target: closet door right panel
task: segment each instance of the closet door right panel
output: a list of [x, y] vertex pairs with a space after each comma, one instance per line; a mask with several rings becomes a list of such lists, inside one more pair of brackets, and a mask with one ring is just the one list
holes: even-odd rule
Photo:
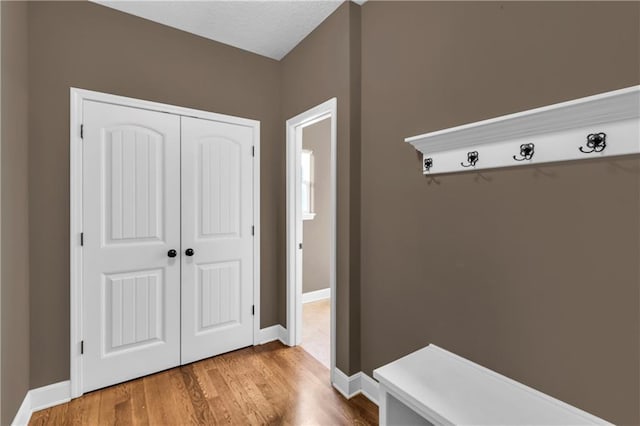
[[252, 154], [253, 128], [236, 124], [182, 117], [182, 344], [181, 359], [183, 364], [248, 346], [253, 344], [253, 237], [252, 233], [253, 203], [253, 159]]

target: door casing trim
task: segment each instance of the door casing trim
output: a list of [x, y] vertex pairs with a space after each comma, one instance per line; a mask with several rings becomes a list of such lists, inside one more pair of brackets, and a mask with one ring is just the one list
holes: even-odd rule
[[299, 172], [301, 166], [300, 154], [302, 143], [302, 129], [327, 118], [331, 118], [330, 144], [330, 275], [331, 312], [330, 325], [330, 369], [331, 383], [335, 383], [334, 373], [336, 365], [336, 302], [337, 298], [336, 283], [337, 208], [337, 98], [334, 97], [286, 121], [286, 227], [287, 233], [286, 254], [287, 324], [288, 343], [291, 347], [301, 343], [302, 303], [302, 250], [298, 249], [298, 244], [302, 242], [302, 212], [297, 201], [300, 197]]
[[255, 150], [253, 165], [253, 201], [254, 205], [253, 218], [254, 225], [253, 254], [253, 271], [254, 279], [253, 303], [255, 307], [253, 323], [253, 345], [260, 344], [260, 232], [260, 121], [204, 111], [82, 89], [70, 87], [70, 233], [69, 237], [70, 247], [70, 382], [71, 398], [82, 396], [82, 357], [80, 353], [80, 343], [83, 339], [82, 316], [82, 247], [80, 243], [80, 234], [83, 229], [82, 171], [83, 155], [83, 143], [80, 131], [83, 120], [83, 101], [93, 101], [190, 117], [251, 127], [254, 135], [253, 145]]

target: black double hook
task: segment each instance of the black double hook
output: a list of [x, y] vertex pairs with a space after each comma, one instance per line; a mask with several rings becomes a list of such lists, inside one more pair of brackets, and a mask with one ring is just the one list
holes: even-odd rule
[[526, 143], [528, 144], [524, 144], [520, 145], [520, 158], [519, 158], [515, 155], [513, 155], [513, 159], [517, 161], [520, 161], [531, 160], [534, 155], [535, 151], [535, 145], [532, 143]]
[[431, 158], [425, 158], [423, 161], [423, 171], [425, 172], [429, 172], [431, 167], [433, 166], [433, 159]]
[[589, 150], [584, 149], [583, 146], [580, 146], [579, 149], [582, 153], [586, 153], [601, 152], [606, 148], [606, 135], [603, 131], [599, 133], [592, 133], [587, 136], [587, 141], [586, 145]]
[[465, 164], [461, 162], [462, 167], [471, 167], [475, 166], [478, 161], [479, 157], [478, 151], [472, 151], [467, 153], [467, 163], [469, 164]]

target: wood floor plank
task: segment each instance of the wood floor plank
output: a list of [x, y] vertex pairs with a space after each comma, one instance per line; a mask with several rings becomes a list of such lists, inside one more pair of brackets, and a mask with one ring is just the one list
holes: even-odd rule
[[144, 387], [143, 379], [138, 379], [133, 381], [129, 382], [129, 393], [131, 398], [132, 422], [131, 424], [140, 425], [150, 425], [147, 409], [146, 394]]
[[62, 425], [66, 423], [67, 416], [68, 406], [59, 405], [52, 407], [52, 412], [49, 418], [52, 424]]
[[278, 413], [272, 405], [264, 395], [259, 386], [260, 384], [264, 384], [264, 380], [261, 372], [256, 370], [251, 367], [251, 361], [255, 356], [254, 351], [245, 350], [233, 357], [227, 357], [227, 360], [230, 374], [235, 374], [240, 376], [239, 387], [239, 391], [251, 404], [252, 408], [256, 414], [256, 418], [262, 423], [272, 424], [278, 417]]
[[33, 414], [30, 420], [30, 425], [37, 426], [45, 425], [48, 424], [48, 419], [51, 412], [50, 410], [43, 410], [33, 413]]
[[75, 425], [95, 424], [99, 416], [101, 393], [98, 391], [85, 394], [80, 398], [71, 401], [69, 408], [73, 411], [69, 411], [70, 416], [69, 420], [70, 424]]
[[144, 377], [143, 381], [146, 401], [147, 401], [147, 412], [150, 424], [155, 425], [185, 424], [184, 413], [176, 412], [171, 393], [175, 391], [169, 385], [170, 377], [167, 371]]
[[117, 394], [116, 397], [116, 403], [114, 408], [115, 414], [115, 424], [131, 424], [133, 421], [132, 402], [130, 390], [131, 383], [127, 382], [116, 387]]
[[100, 391], [100, 405], [98, 421], [97, 420], [98, 425], [111, 425], [115, 424], [116, 416], [116, 407], [118, 400], [118, 390], [122, 385], [111, 386]]
[[377, 407], [363, 396], [359, 395], [349, 400], [344, 399], [330, 384], [328, 369], [300, 347], [289, 348], [277, 341], [263, 345], [243, 349], [90, 393], [64, 404], [34, 413], [29, 425], [47, 426], [52, 425], [182, 425], [191, 424], [214, 425], [375, 425], [378, 421]]
[[246, 419], [249, 424], [268, 424], [266, 417], [261, 413], [255, 400], [255, 394], [247, 390], [245, 383], [245, 379], [240, 372], [240, 365], [234, 362], [235, 358], [226, 357], [218, 366], [218, 370], [225, 383], [229, 390], [230, 394], [239, 405]]
[[245, 417], [244, 411], [241, 404], [233, 395], [222, 373], [216, 368], [214, 368], [207, 371], [211, 382], [219, 391], [218, 396], [209, 402], [213, 402], [213, 411], [218, 421], [222, 423], [233, 424], [234, 419], [243, 418]]
[[184, 384], [184, 394], [185, 398], [184, 402], [189, 404], [188, 408], [185, 404], [185, 412], [190, 412], [190, 417], [193, 424], [214, 424], [215, 420], [203, 391], [194, 370], [193, 365], [188, 365], [180, 368], [181, 379]]
[[[332, 401], [338, 408], [341, 402], [334, 392], [329, 382], [329, 371], [314, 358], [302, 350], [290, 351], [278, 349], [268, 352], [268, 368], [285, 378], [287, 384], [292, 386], [295, 404], [289, 408], [286, 419], [294, 424], [305, 424], [310, 422], [314, 424], [348, 424], [341, 411], [336, 409], [326, 410], [325, 405], [333, 408]], [[308, 362], [304, 367], [298, 364], [298, 355]], [[312, 370], [318, 366], [322, 369], [322, 374]], [[322, 401], [322, 405], [318, 405], [317, 401]], [[309, 371], [306, 367], [312, 367]]]
[[272, 407], [278, 420], [282, 419], [281, 413], [283, 412], [291, 396], [291, 390], [284, 390], [288, 388], [277, 381], [271, 371], [263, 361], [259, 353], [253, 350], [252, 356], [248, 360], [246, 366], [249, 378], [255, 385], [268, 405]]

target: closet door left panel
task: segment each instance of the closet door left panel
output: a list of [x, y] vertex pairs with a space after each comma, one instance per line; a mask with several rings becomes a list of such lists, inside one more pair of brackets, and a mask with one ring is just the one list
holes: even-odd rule
[[180, 365], [180, 116], [91, 101], [84, 101], [83, 108], [83, 303], [83, 393]]

